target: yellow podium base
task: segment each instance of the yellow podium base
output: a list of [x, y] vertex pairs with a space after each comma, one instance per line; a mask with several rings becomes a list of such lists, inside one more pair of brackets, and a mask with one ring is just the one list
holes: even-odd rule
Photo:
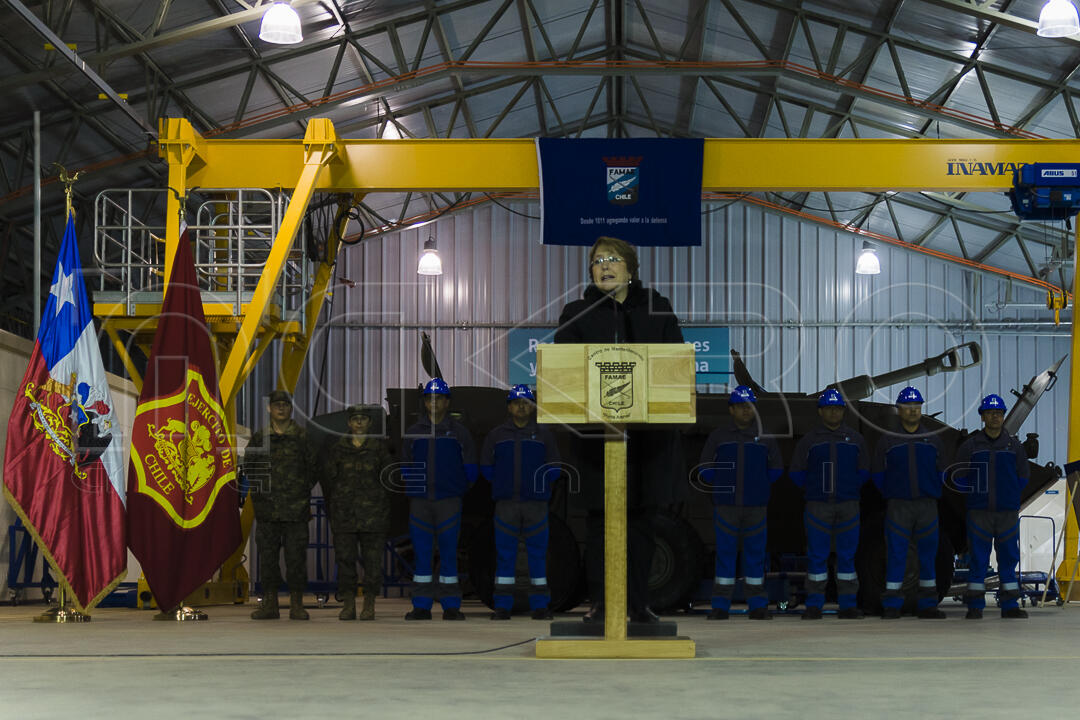
[[692, 639], [685, 637], [658, 637], [656, 638], [632, 638], [621, 640], [602, 638], [539, 638], [536, 642], [536, 657], [548, 659], [693, 659], [696, 655], [696, 645]]

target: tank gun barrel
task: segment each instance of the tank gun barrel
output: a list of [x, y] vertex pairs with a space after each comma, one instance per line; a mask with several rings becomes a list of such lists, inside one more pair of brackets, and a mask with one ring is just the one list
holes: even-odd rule
[[876, 389], [890, 386], [918, 377], [935, 375], [941, 372], [953, 372], [978, 365], [981, 361], [981, 347], [977, 342], [973, 341], [944, 350], [941, 354], [927, 358], [921, 362], [899, 369], [873, 376], [861, 375], [828, 386], [838, 389], [848, 401], [859, 400], [870, 397]]
[[1054, 387], [1058, 378], [1057, 372], [1067, 356], [1063, 356], [1060, 360], [1043, 372], [1031, 379], [1019, 393], [1014, 388], [1011, 393], [1016, 396], [1017, 401], [1006, 417], [1004, 427], [1010, 434], [1017, 435], [1020, 427], [1032, 411], [1039, 400], [1044, 393]]

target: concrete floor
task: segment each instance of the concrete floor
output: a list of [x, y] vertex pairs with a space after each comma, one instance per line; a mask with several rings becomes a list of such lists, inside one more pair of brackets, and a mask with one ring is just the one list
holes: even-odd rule
[[87, 625], [43, 625], [29, 622], [43, 605], [0, 606], [0, 718], [282, 718], [557, 718], [816, 718], [1016, 716], [1062, 717], [1075, 713], [1080, 631], [1080, 607], [1030, 609], [1028, 621], [1002, 621], [991, 608], [982, 622], [963, 621], [963, 607], [944, 604], [949, 620], [837, 621], [833, 615], [813, 624], [788, 615], [763, 624], [738, 615], [725, 622], [707, 622], [703, 615], [678, 616], [680, 633], [696, 640], [699, 657], [686, 661], [535, 660], [532, 639], [546, 633], [546, 624], [518, 617], [509, 622], [490, 622], [486, 608], [466, 603], [467, 622], [405, 623], [406, 600], [379, 600], [375, 623], [337, 621], [337, 607], [311, 608], [312, 621], [249, 621], [250, 607], [210, 607], [211, 620], [200, 623], [153, 622], [149, 611], [101, 608]]

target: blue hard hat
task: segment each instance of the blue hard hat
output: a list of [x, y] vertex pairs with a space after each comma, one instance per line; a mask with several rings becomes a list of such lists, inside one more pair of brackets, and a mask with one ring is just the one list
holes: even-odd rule
[[846, 403], [840, 392], [836, 389], [830, 388], [826, 390], [819, 396], [817, 405], [818, 407], [835, 406], [846, 407]]
[[756, 397], [750, 387], [743, 385], [739, 385], [731, 392], [728, 401], [730, 405], [745, 403], [756, 403]]
[[450, 388], [446, 382], [440, 378], [433, 378], [424, 386], [423, 395], [444, 395], [449, 396], [451, 393]]
[[978, 409], [979, 414], [981, 414], [985, 411], [990, 410], [997, 410], [1006, 411], [1007, 407], [1003, 398], [995, 394], [989, 394], [983, 398]]
[[914, 386], [908, 386], [901, 390], [896, 399], [896, 404], [915, 403], [923, 404], [924, 400], [920, 392]]
[[507, 396], [507, 403], [511, 402], [518, 399], [524, 399], [535, 402], [535, 395], [529, 386], [524, 384], [517, 384], [510, 389]]

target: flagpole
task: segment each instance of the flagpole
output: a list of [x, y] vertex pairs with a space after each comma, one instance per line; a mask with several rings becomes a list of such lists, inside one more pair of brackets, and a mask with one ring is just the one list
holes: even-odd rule
[[42, 311], [41, 302], [41, 260], [42, 248], [41, 225], [41, 158], [40, 135], [40, 110], [35, 110], [33, 114], [33, 137], [34, 191], [33, 240], [34, 244], [33, 271], [33, 333], [35, 338], [39, 331]]
[[[39, 323], [41, 318], [40, 299], [40, 176], [39, 113], [35, 110], [35, 171], [36, 175], [35, 198], [35, 316]], [[57, 605], [32, 620], [37, 623], [82, 623], [91, 621], [91, 616], [68, 606], [66, 583], [61, 579], [58, 585]], [[60, 166], [60, 178], [65, 187], [66, 206], [65, 223], [73, 215], [73, 185], [80, 173], [69, 176], [64, 168]], [[72, 396], [71, 403], [76, 400]], [[74, 419], [74, 412], [70, 415]]]
[[[126, 574], [126, 551], [124, 540], [124, 495], [118, 488], [123, 459], [111, 395], [94, 334], [74, 230], [69, 216], [53, 274], [57, 281], [48, 294], [53, 312], [42, 312], [37, 331], [43, 342], [36, 343], [16, 396], [7, 427], [7, 450], [3, 470], [3, 492], [60, 581], [58, 597], [39, 622], [85, 622], [90, 619], [82, 608], [93, 608]], [[61, 169], [61, 181], [67, 186], [76, 178]], [[84, 453], [89, 439], [100, 452]], [[81, 531], [91, 529], [93, 537]]]

